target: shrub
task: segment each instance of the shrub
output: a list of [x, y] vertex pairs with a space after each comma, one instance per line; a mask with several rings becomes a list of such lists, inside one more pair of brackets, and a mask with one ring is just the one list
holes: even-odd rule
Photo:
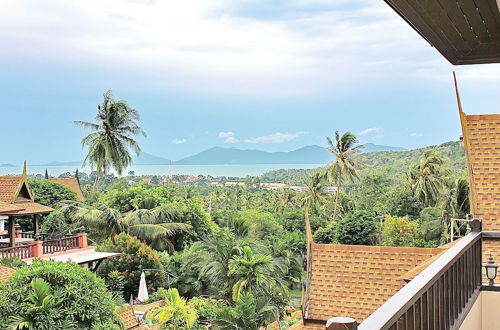
[[[145, 244], [140, 242], [137, 238], [131, 236], [124, 233], [122, 233], [108, 240], [98, 247], [99, 251], [122, 253], [117, 257], [103, 261], [98, 270], [98, 275], [107, 278], [112, 271], [118, 271], [124, 278], [124, 296], [127, 300], [130, 295], [136, 295], [138, 288], [141, 274], [143, 269], [163, 269], [158, 255], [155, 251]], [[160, 272], [151, 272], [147, 277], [147, 284], [152, 288], [160, 287], [163, 283], [164, 275]]]
[[[30, 320], [33, 329], [61, 329], [63, 324], [73, 323], [72, 329], [120, 329], [120, 320], [115, 311], [115, 304], [111, 294], [107, 292], [103, 280], [98, 278], [87, 269], [83, 268], [76, 264], [42, 260], [34, 260], [32, 265], [20, 268], [8, 279], [0, 289], [0, 324], [6, 325], [13, 318]], [[36, 304], [35, 299], [28, 298], [38, 293], [34, 291], [34, 286], [30, 286], [33, 280], [46, 283], [37, 283], [49, 288], [46, 293], [53, 296], [54, 302], [47, 305], [43, 312], [35, 313], [37, 309], [32, 307]]]
[[336, 243], [335, 238], [335, 234], [336, 228], [335, 223], [331, 223], [327, 225], [327, 226], [319, 228], [314, 234], [313, 238], [315, 243], [325, 244], [329, 244]]
[[195, 309], [198, 315], [199, 322], [206, 323], [210, 323], [216, 320], [217, 316], [222, 313], [229, 310], [231, 308], [227, 304], [212, 298], [200, 297], [196, 297], [188, 301], [188, 305]]
[[27, 264], [18, 257], [6, 257], [4, 258], [0, 258], [0, 265], [7, 267], [16, 269], [25, 266]]
[[341, 244], [360, 245], [371, 245], [376, 243], [377, 237], [377, 224], [375, 218], [370, 212], [364, 211], [356, 211], [353, 213], [349, 213], [336, 223], [335, 236], [334, 242], [335, 241]]
[[416, 242], [414, 241], [419, 238], [420, 230], [418, 222], [410, 221], [408, 216], [403, 217], [399, 217], [387, 216], [382, 226], [381, 236], [382, 240], [382, 245], [395, 246], [415, 246]]
[[41, 232], [46, 233], [57, 235], [65, 234], [69, 232], [70, 226], [66, 222], [66, 220], [62, 212], [56, 210], [51, 213], [45, 218], [41, 227]]

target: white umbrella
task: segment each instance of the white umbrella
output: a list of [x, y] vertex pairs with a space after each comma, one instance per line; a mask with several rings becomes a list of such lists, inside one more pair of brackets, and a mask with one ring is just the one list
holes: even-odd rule
[[142, 272], [141, 275], [140, 281], [138, 294], [137, 299], [140, 301], [144, 301], [149, 299], [149, 297], [147, 289], [146, 281], [144, 272]]

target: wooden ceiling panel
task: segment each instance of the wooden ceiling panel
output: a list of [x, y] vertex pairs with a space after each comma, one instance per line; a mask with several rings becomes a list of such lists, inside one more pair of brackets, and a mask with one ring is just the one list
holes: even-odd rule
[[500, 63], [500, 12], [497, 6], [496, 0], [384, 0], [391, 7], [425, 39], [453, 64]]

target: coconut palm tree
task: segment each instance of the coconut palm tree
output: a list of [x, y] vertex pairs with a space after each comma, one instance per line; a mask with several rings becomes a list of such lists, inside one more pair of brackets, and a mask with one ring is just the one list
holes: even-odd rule
[[275, 284], [273, 273], [274, 268], [271, 256], [267, 255], [254, 254], [251, 248], [245, 245], [242, 249], [242, 256], [237, 257], [230, 261], [229, 268], [230, 270], [229, 275], [234, 277], [237, 281], [232, 288], [232, 300], [237, 301], [241, 293], [245, 290], [253, 292], [268, 292], [271, 287]]
[[311, 175], [309, 179], [306, 183], [308, 190], [305, 195], [303, 201], [304, 201], [304, 205], [311, 209], [313, 214], [318, 214], [319, 209], [321, 205], [325, 202], [326, 198], [325, 199], [326, 194], [324, 190], [325, 187], [324, 182], [324, 176], [320, 172], [316, 172]]
[[126, 101], [117, 101], [114, 99], [111, 91], [107, 91], [104, 95], [104, 102], [98, 106], [96, 118], [96, 122], [78, 121], [73, 122], [77, 124], [93, 131], [81, 140], [82, 146], [89, 148], [88, 153], [83, 162], [83, 166], [90, 164], [92, 168], [96, 170], [96, 175], [94, 183], [94, 190], [99, 178], [102, 174], [107, 174], [110, 169], [114, 169], [120, 175], [131, 164], [132, 160], [129, 149], [132, 149], [138, 156], [141, 150], [139, 144], [133, 138], [138, 135], [145, 135], [144, 131], [138, 126], [139, 115], [138, 111], [129, 106]]
[[427, 150], [419, 163], [411, 167], [406, 175], [406, 180], [409, 187], [414, 193], [417, 198], [427, 207], [434, 207], [438, 202], [441, 190], [444, 185], [444, 173], [441, 166], [444, 162], [434, 150]]
[[174, 247], [170, 239], [176, 233], [189, 230], [191, 226], [187, 224], [176, 222], [179, 214], [161, 205], [150, 209], [139, 209], [123, 214], [101, 202], [95, 206], [89, 205], [75, 201], [65, 201], [58, 204], [59, 210], [69, 218], [81, 224], [93, 227], [102, 232], [113, 239], [115, 235], [124, 232], [135, 236], [139, 239], [147, 242], [154, 248], [160, 250], [167, 250], [173, 253]]
[[327, 143], [327, 149], [336, 159], [324, 168], [324, 174], [330, 183], [336, 186], [337, 188], [333, 218], [331, 218], [335, 221], [338, 213], [339, 197], [344, 181], [354, 181], [354, 179], [358, 179], [358, 169], [367, 166], [358, 160], [358, 156], [363, 146], [358, 144], [357, 138], [354, 134], [347, 132], [340, 136], [339, 132], [335, 131], [334, 135], [335, 139], [335, 143], [330, 137], [326, 137]]
[[264, 326], [268, 325], [277, 319], [278, 314], [277, 307], [270, 305], [270, 299], [263, 297], [256, 298], [251, 292], [246, 292], [241, 294], [235, 304], [234, 308], [226, 311], [217, 316], [215, 323], [220, 329], [235, 330], [257, 330]]
[[173, 329], [175, 330], [193, 326], [198, 318], [196, 310], [188, 304], [185, 298], [180, 297], [178, 290], [175, 288], [171, 288], [167, 290], [167, 296], [164, 301], [165, 305], [156, 308], [151, 311], [149, 317], [150, 320], [163, 326], [169, 326], [169, 329]]
[[194, 261], [193, 262], [197, 264], [200, 270], [199, 273], [200, 277], [208, 284], [213, 294], [230, 299], [232, 287], [234, 282], [229, 270], [229, 266], [232, 259], [241, 255], [242, 251], [242, 248], [239, 241], [233, 236], [222, 233], [217, 237], [208, 238], [202, 242], [202, 250], [205, 252], [204, 257]]

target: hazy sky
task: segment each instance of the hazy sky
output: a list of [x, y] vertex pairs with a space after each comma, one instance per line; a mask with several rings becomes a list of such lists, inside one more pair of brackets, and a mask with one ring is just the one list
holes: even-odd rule
[[[105, 90], [112, 89], [116, 98], [126, 100], [142, 114], [141, 123], [149, 137], [140, 139], [143, 150], [175, 160], [216, 145], [267, 150], [289, 150], [311, 144], [324, 145], [324, 137], [336, 130], [357, 132], [361, 141], [411, 148], [457, 139], [460, 133], [452, 80], [453, 67], [381, 0], [206, 0], [177, 1], [143, 0], [3, 0], [0, 5], [0, 162], [19, 163], [25, 159], [32, 164], [54, 160], [79, 160], [84, 155], [79, 142], [86, 131], [72, 124], [72, 120], [92, 120]], [[464, 107], [467, 113], [498, 113], [500, 65], [457, 67]]]

